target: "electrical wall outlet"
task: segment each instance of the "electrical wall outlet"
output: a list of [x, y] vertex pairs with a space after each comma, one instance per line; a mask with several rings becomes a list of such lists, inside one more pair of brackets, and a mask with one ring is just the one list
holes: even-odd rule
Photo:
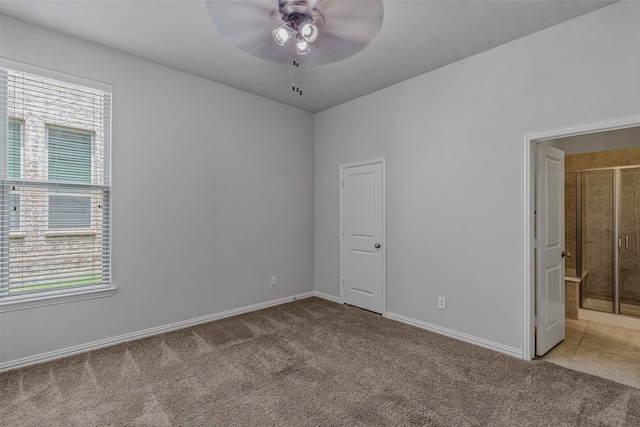
[[438, 299], [438, 308], [445, 310], [446, 308], [446, 297], [442, 296], [439, 296]]
[[272, 276], [274, 277], [271, 277], [271, 286], [276, 286], [276, 276]]

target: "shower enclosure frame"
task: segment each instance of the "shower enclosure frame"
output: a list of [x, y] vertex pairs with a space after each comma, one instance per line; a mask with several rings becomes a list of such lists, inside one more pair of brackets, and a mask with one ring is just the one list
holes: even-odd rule
[[[611, 236], [612, 242], [612, 309], [606, 313], [625, 316], [628, 314], [620, 313], [620, 281], [621, 257], [620, 250], [622, 246], [622, 240], [620, 224], [620, 220], [622, 205], [622, 170], [640, 169], [640, 165], [630, 165], [626, 166], [617, 166], [598, 168], [594, 168], [568, 172], [565, 174], [576, 173], [576, 241], [575, 258], [576, 264], [575, 268], [576, 272], [576, 277], [583, 278], [583, 273], [582, 268], [583, 264], [582, 255], [583, 232], [582, 209], [582, 174], [590, 172], [607, 171], [613, 171], [612, 214], [612, 231]], [[580, 285], [579, 292], [580, 308], [588, 310], [601, 311], [596, 309], [582, 306], [586, 298], [583, 294], [583, 287]]]

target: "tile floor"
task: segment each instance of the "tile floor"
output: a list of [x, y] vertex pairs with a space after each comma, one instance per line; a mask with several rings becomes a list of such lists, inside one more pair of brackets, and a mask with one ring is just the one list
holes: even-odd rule
[[589, 321], [581, 320], [566, 319], [566, 325], [565, 340], [543, 356], [543, 360], [572, 369], [608, 379], [634, 387], [640, 388], [640, 331], [632, 330]]

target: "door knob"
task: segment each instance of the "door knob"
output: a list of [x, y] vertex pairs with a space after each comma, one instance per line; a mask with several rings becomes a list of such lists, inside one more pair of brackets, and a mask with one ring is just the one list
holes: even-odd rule
[[569, 257], [571, 256], [570, 252], [567, 252], [563, 251], [561, 255], [564, 259], [564, 257]]
[[377, 243], [373, 246], [377, 249], [379, 249], [381, 247], [380, 243]]

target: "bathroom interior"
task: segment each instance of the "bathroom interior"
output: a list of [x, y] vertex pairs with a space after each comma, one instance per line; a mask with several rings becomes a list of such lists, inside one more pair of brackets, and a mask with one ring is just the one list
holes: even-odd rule
[[565, 339], [542, 357], [545, 361], [635, 387], [640, 389], [640, 126], [575, 136], [545, 142], [565, 152], [565, 251], [570, 254], [565, 260]]
[[[609, 316], [593, 317], [589, 311], [638, 319], [640, 323], [640, 126], [555, 140], [551, 144], [565, 152], [565, 250], [570, 254], [565, 261], [566, 318], [586, 318], [619, 324], [619, 319]], [[625, 325], [633, 326], [635, 322], [626, 321]]]

